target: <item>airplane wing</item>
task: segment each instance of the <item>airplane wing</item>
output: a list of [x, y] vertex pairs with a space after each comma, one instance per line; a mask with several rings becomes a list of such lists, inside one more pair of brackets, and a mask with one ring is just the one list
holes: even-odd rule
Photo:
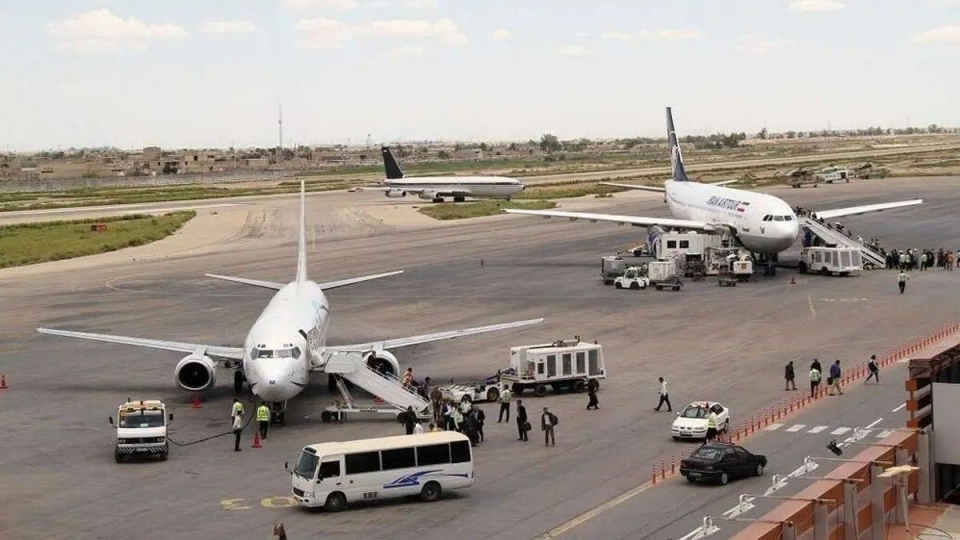
[[662, 187], [652, 186], [637, 185], [616, 183], [610, 182], [600, 182], [599, 185], [624, 188], [629, 189], [658, 192], [662, 193], [666, 190]]
[[96, 341], [137, 346], [141, 347], [188, 353], [192, 353], [200, 349], [204, 349], [206, 354], [213, 357], [235, 360], [242, 360], [244, 354], [242, 348], [180, 342], [150, 339], [121, 336], [41, 328], [37, 328], [38, 333]]
[[722, 186], [736, 183], [740, 180], [738, 179], [730, 179], [732, 180], [727, 180], [710, 183], [707, 185], [716, 186]]
[[821, 211], [812, 211], [818, 218], [829, 219], [840, 217], [867, 213], [918, 205], [923, 203], [922, 199], [909, 200], [887, 203], [876, 204]]
[[274, 290], [278, 290], [282, 288], [284, 284], [259, 280], [236, 277], [211, 274], [204, 274], [207, 277], [244, 284], [270, 289]]
[[326, 349], [332, 351], [359, 351], [391, 349], [461, 337], [477, 334], [510, 329], [541, 323], [543, 318], [529, 320], [491, 325], [436, 333], [392, 339], [374, 342], [336, 346], [327, 346]]
[[621, 225], [626, 224], [643, 227], [660, 226], [691, 230], [706, 231], [716, 231], [715, 227], [706, 222], [668, 218], [661, 218], [588, 213], [545, 210], [528, 210], [506, 209], [502, 211], [510, 214], [533, 215], [548, 218], [554, 217], [567, 218], [573, 221], [580, 219], [588, 220], [592, 222], [603, 221], [615, 222]]

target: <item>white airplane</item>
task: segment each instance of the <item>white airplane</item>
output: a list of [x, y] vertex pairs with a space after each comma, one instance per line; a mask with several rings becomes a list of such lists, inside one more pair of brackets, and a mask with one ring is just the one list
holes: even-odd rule
[[381, 183], [382, 187], [372, 188], [358, 188], [362, 190], [384, 190], [387, 197], [396, 198], [405, 197], [408, 193], [417, 195], [422, 199], [429, 199], [435, 202], [443, 202], [444, 197], [452, 197], [455, 202], [463, 202], [466, 197], [483, 198], [503, 198], [507, 199], [525, 189], [525, 185], [513, 178], [494, 176], [452, 176], [406, 177], [387, 146], [381, 148], [387, 178]]
[[195, 392], [207, 390], [215, 385], [217, 362], [236, 370], [234, 374], [235, 392], [240, 393], [245, 378], [255, 396], [272, 404], [280, 422], [286, 401], [300, 393], [307, 386], [309, 373], [315, 371], [324, 353], [362, 352], [369, 366], [396, 376], [400, 373], [399, 361], [388, 350], [458, 337], [525, 326], [542, 322], [543, 318], [350, 345], [326, 346], [326, 336], [330, 318], [329, 306], [323, 291], [403, 273], [397, 271], [321, 283], [308, 280], [306, 258], [304, 185], [301, 181], [300, 218], [296, 280], [288, 284], [209, 274], [208, 277], [261, 287], [278, 291], [250, 328], [242, 348], [40, 328], [40, 333], [188, 353], [175, 367], [175, 381], [182, 389]]
[[[645, 186], [611, 183], [605, 185], [664, 193], [669, 210], [675, 218], [664, 218], [543, 210], [522, 210], [506, 209], [505, 213], [588, 220], [592, 222], [607, 221], [648, 228], [648, 246], [652, 248], [665, 229], [692, 230], [710, 233], [727, 232], [736, 237], [743, 247], [770, 260], [776, 260], [778, 254], [792, 246], [799, 234], [799, 222], [791, 206], [781, 199], [771, 195], [722, 186], [737, 180], [708, 184], [690, 181], [686, 174], [670, 107], [666, 107], [668, 139], [671, 152], [672, 179], [664, 182], [664, 187]], [[911, 200], [813, 212], [819, 217], [825, 219], [922, 204], [922, 199]]]

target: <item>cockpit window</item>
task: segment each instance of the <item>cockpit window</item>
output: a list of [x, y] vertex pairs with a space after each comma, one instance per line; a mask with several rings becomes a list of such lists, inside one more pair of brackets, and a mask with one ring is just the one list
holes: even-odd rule
[[785, 215], [787, 216], [784, 216], [784, 220], [787, 221], [791, 221], [793, 220], [793, 216], [789, 215]]
[[257, 359], [264, 358], [290, 358], [299, 359], [301, 351], [297, 346], [292, 348], [276, 349], [259, 349], [255, 350], [255, 355], [252, 356]]
[[777, 221], [784, 221], [784, 218], [785, 217], [777, 215], [779, 216], [774, 216], [774, 220]]
[[770, 215], [766, 215], [765, 217], [764, 215], [763, 221], [770, 221], [772, 220], [772, 216]]

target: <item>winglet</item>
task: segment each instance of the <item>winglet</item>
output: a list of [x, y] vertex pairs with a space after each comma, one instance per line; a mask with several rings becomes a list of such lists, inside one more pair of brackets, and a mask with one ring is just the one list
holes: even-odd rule
[[681, 182], [687, 182], [689, 179], [685, 171], [681, 152], [678, 139], [674, 125], [671, 108], [667, 106], [666, 111], [668, 141], [671, 153], [672, 177], [674, 181]]
[[404, 177], [404, 175], [399, 165], [392, 154], [389, 147], [382, 145], [381, 150], [387, 179], [400, 179]]
[[301, 180], [300, 203], [300, 218], [299, 229], [298, 252], [296, 280], [297, 284], [307, 281], [306, 245], [305, 222], [305, 182], [303, 178]]

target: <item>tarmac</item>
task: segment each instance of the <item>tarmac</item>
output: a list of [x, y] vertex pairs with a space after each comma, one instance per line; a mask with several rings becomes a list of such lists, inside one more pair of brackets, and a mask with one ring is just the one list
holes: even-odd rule
[[[304, 444], [402, 433], [401, 425], [382, 419], [349, 419], [341, 424], [322, 424], [319, 413], [333, 399], [322, 376], [288, 406], [288, 426], [273, 428], [262, 449], [251, 448], [252, 428], [245, 431], [243, 452], [232, 452], [232, 436], [172, 449], [168, 462], [113, 463], [114, 434], [106, 419], [125, 398], [162, 398], [176, 415], [171, 436], [183, 443], [227, 432], [233, 379], [227, 371], [199, 409], [172, 382], [178, 354], [38, 335], [37, 326], [220, 344], [238, 344], [269, 298], [269, 291], [204, 278], [204, 271], [276, 281], [291, 280], [295, 266], [296, 196], [284, 196], [204, 209], [178, 233], [155, 244], [97, 256], [0, 271], [1, 327], [5, 345], [0, 368], [11, 388], [0, 391], [0, 537], [22, 539], [152, 537], [163, 538], [270, 539], [274, 522], [282, 521], [291, 538], [355, 539], [622, 538], [678, 539], [700, 526], [704, 515], [719, 515], [737, 503], [738, 494], [763, 492], [773, 475], [795, 470], [806, 456], [825, 458], [827, 441], [870, 425], [869, 438], [904, 425], [903, 364], [885, 369], [880, 386], [857, 385], [743, 441], [744, 446], [771, 459], [765, 476], [720, 486], [688, 485], [672, 479], [647, 488], [652, 466], [694, 445], [672, 442], [668, 429], [674, 414], [655, 413], [658, 375], [668, 379], [675, 411], [691, 400], [718, 400], [730, 407], [734, 424], [794, 393], [783, 391], [783, 365], [794, 359], [800, 383], [812, 357], [853, 365], [960, 318], [960, 272], [914, 272], [905, 295], [897, 294], [894, 272], [875, 271], [847, 279], [796, 275], [791, 269], [732, 288], [718, 287], [715, 281], [689, 282], [683, 292], [619, 291], [599, 283], [599, 257], [643, 240], [643, 229], [502, 215], [442, 224], [423, 220], [410, 203], [397, 204], [373, 193], [309, 196], [310, 278], [321, 281], [404, 268], [404, 275], [329, 292], [332, 343], [348, 343], [544, 316], [539, 326], [396, 350], [402, 366], [438, 381], [478, 379], [506, 365], [510, 346], [580, 336], [603, 343], [609, 378], [600, 385], [600, 411], [585, 411], [586, 395], [571, 394], [524, 398], [535, 429], [528, 444], [517, 441], [515, 423], [497, 424], [495, 405], [486, 405], [486, 441], [475, 449], [477, 483], [434, 504], [381, 502], [357, 506], [337, 515], [293, 507], [284, 461], [293, 461]], [[955, 195], [960, 178], [882, 179], [816, 188], [767, 190], [792, 203], [817, 210], [923, 196], [923, 206], [843, 219], [856, 235], [880, 238], [886, 247], [958, 248]], [[630, 193], [609, 199], [562, 200], [561, 207], [659, 216], [668, 212], [658, 195]], [[556, 447], [543, 447], [536, 426], [543, 405], [560, 416]], [[748, 517], [759, 517], [773, 501], [759, 501]], [[718, 523], [725, 538], [742, 524]], [[792, 480], [781, 493], [802, 489], [803, 480]]]

